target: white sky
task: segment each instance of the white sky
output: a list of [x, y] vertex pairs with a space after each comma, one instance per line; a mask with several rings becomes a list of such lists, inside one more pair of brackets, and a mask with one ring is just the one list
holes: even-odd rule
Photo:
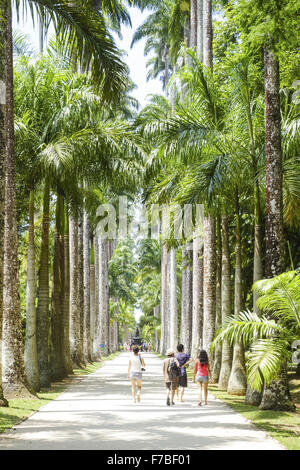
[[[160, 79], [154, 80], [146, 81], [147, 70], [146, 69], [146, 62], [150, 56], [144, 58], [144, 47], [145, 41], [142, 40], [135, 44], [132, 49], [130, 49], [133, 33], [143, 22], [146, 18], [149, 12], [145, 11], [142, 13], [136, 7], [132, 7], [130, 10], [132, 25], [132, 29], [124, 26], [122, 28], [123, 39], [116, 38], [116, 42], [121, 49], [126, 51], [128, 55], [126, 61], [130, 69], [131, 78], [138, 88], [132, 92], [133, 96], [138, 99], [142, 107], [144, 106], [147, 101], [147, 94], [163, 93]], [[21, 16], [20, 22], [18, 25], [15, 16], [13, 22], [13, 27], [30, 36], [32, 43], [36, 50], [38, 50], [38, 31], [34, 29], [31, 19], [29, 18], [24, 23]]]

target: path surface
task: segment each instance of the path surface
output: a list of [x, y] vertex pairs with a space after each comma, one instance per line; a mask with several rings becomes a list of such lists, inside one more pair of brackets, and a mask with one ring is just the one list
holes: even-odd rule
[[227, 406], [210, 396], [208, 406], [197, 407], [198, 395], [197, 385], [190, 383], [186, 393], [184, 403], [177, 403], [172, 407], [167, 407], [163, 382], [161, 360], [151, 353], [144, 354], [146, 364], [141, 403], [134, 404], [131, 399], [131, 390], [127, 375], [127, 368], [129, 353], [122, 353], [119, 357], [105, 363], [103, 367], [72, 385], [55, 400], [49, 403], [13, 430], [0, 436], [0, 449], [39, 450], [79, 449], [128, 450], [143, 450], [252, 449], [283, 449], [280, 445]]

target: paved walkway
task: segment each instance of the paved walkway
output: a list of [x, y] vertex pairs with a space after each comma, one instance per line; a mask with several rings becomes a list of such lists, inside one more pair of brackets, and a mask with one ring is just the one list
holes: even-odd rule
[[51, 450], [67, 449], [120, 450], [156, 450], [255, 449], [274, 450], [283, 448], [279, 444], [221, 402], [210, 396], [208, 406], [198, 407], [198, 390], [195, 384], [190, 383], [185, 395], [185, 401], [172, 407], [167, 407], [163, 382], [161, 360], [151, 353], [144, 354], [146, 364], [141, 403], [133, 404], [131, 397], [131, 388], [127, 376], [127, 368], [129, 353], [122, 353], [119, 357], [107, 362], [97, 371], [83, 378], [80, 382], [72, 385], [55, 400], [49, 403], [13, 430], [0, 436], [0, 449]]

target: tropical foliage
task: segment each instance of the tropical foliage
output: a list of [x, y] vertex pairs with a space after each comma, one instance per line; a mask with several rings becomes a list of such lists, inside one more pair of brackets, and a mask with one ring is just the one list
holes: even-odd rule
[[[0, 326], [4, 325], [2, 371], [4, 395], [0, 384], [0, 404], [7, 404], [4, 396], [32, 394], [71, 373], [75, 365], [81, 366], [119, 349], [120, 342], [132, 340], [138, 314], [141, 336], [162, 353], [182, 341], [194, 360], [200, 348], [208, 350], [214, 382], [231, 394], [246, 395], [246, 402], [260, 405], [261, 409], [292, 409], [287, 380], [295, 340], [299, 340], [299, 228], [300, 224], [299, 123], [297, 19], [299, 8], [294, 0], [264, 2], [195, 0], [105, 1], [26, 0], [6, 3], [0, 9], [0, 91], [6, 99], [0, 103], [0, 227]], [[135, 86], [112, 34], [121, 34], [121, 25], [131, 25], [130, 8], [134, 5], [149, 15], [133, 34], [132, 45], [145, 39], [145, 53], [148, 57], [148, 80], [161, 77], [164, 95], [151, 95], [142, 110], [131, 94]], [[122, 220], [120, 197], [127, 201], [131, 211], [126, 226], [132, 225], [142, 203], [149, 211], [156, 206], [156, 235], [123, 237], [115, 229]], [[24, 7], [33, 18], [37, 15], [40, 31], [40, 52], [38, 56], [25, 36], [11, 30], [12, 6], [19, 15]], [[116, 223], [108, 237], [99, 230], [112, 206]], [[47, 42], [45, 36], [50, 21], [57, 35]], [[176, 226], [178, 212], [185, 210], [184, 224]], [[173, 225], [165, 238], [167, 224]], [[171, 208], [170, 218], [165, 208]]]

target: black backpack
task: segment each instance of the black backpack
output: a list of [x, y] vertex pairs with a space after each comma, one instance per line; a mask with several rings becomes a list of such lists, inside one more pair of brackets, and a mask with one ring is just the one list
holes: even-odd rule
[[170, 381], [171, 381], [175, 380], [177, 377], [181, 375], [181, 373], [180, 368], [179, 368], [175, 359], [171, 359], [169, 362], [167, 369], [168, 377], [169, 375]]

